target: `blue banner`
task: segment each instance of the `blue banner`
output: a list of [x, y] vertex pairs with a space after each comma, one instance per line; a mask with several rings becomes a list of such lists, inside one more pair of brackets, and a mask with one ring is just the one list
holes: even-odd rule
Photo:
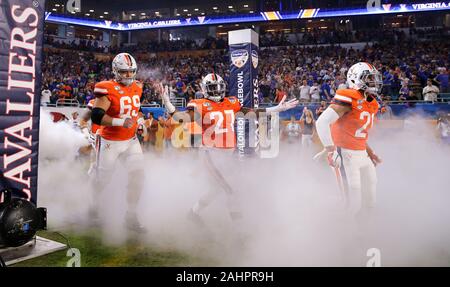
[[126, 31], [142, 29], [146, 29], [184, 27], [204, 25], [218, 25], [240, 23], [289, 20], [319, 18], [342, 17], [399, 13], [441, 11], [450, 10], [450, 1], [442, 1], [440, 2], [435, 2], [408, 4], [381, 4], [378, 6], [370, 6], [362, 8], [345, 8], [333, 9], [319, 8], [305, 9], [287, 12], [273, 11], [225, 16], [195, 16], [187, 18], [153, 19], [144, 21], [130, 22], [119, 22], [107, 20], [80, 18], [71, 17], [66, 15], [58, 15], [51, 12], [47, 12], [45, 18], [48, 22], [78, 25], [113, 30]]
[[1, 142], [0, 149], [0, 189], [9, 188], [16, 190], [13, 196], [26, 199], [36, 204], [37, 198], [39, 134], [39, 116], [43, 35], [45, 8], [45, 0], [2, 0], [0, 4], [0, 40], [1, 45], [0, 60], [0, 135]]
[[257, 108], [259, 104], [258, 93], [258, 48], [256, 45], [248, 43], [244, 43], [242, 44], [236, 44], [230, 45], [230, 66], [229, 89], [229, 95], [237, 97], [243, 107], [253, 108]]

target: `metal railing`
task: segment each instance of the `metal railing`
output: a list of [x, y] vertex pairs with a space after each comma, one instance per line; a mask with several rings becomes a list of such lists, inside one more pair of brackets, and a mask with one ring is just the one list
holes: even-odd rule
[[80, 107], [80, 106], [79, 102], [75, 99], [58, 99], [56, 102], [56, 107]]
[[153, 103], [149, 104], [144, 104], [140, 106], [142, 107], [157, 108], [161, 108], [161, 105], [157, 103]]
[[184, 98], [173, 98], [172, 100], [171, 98], [171, 102], [175, 107], [179, 108], [183, 108], [186, 107], [186, 99]]

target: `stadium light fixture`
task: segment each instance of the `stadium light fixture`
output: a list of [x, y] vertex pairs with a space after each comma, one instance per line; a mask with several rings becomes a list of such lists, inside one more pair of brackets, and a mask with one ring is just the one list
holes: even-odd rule
[[229, 9], [233, 9], [233, 6], [229, 5], [231, 6], [228, 6]]
[[244, 8], [248, 8], [250, 6], [248, 4], [244, 4], [243, 6]]
[[131, 15], [132, 17], [136, 16], [136, 14], [132, 13]]
[[176, 16], [180, 16], [179, 12], [178, 14], [177, 12]]
[[213, 10], [217, 10], [219, 8], [217, 7], [213, 7]]
[[105, 11], [104, 14], [106, 15], [110, 14], [109, 13]]
[[52, 11], [57, 11], [57, 9], [53, 8]]
[[155, 14], [158, 15], [160, 14], [159, 11], [155, 11]]
[[193, 15], [191, 14], [187, 14], [188, 17], [189, 15], [189, 17]]
[[88, 13], [86, 13], [85, 16], [90, 16], [90, 14]]
[[205, 15], [204, 11], [203, 13], [202, 11], [201, 15]]
[[55, 7], [60, 7], [60, 4], [55, 4]]
[[95, 11], [92, 9], [90, 10], [88, 11], [92, 13]]
[[254, 13], [254, 11], [250, 11], [249, 13]]
[[199, 11], [199, 9], [197, 8], [195, 8], [194, 11]]
[[147, 14], [144, 12], [142, 12], [141, 15], [144, 16]]
[[105, 16], [101, 15], [98, 17], [103, 19], [104, 17]]
[[183, 9], [183, 12], [188, 12], [188, 9]]

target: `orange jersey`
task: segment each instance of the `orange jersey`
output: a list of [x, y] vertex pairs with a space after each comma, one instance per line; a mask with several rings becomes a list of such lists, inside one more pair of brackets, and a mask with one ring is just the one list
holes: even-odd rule
[[96, 134], [97, 132], [97, 130], [99, 130], [101, 126], [97, 124], [92, 123], [91, 128], [91, 132], [92, 134]]
[[366, 150], [366, 143], [368, 139], [368, 131], [373, 125], [375, 114], [378, 112], [379, 106], [378, 102], [374, 98], [371, 102], [367, 101], [362, 93], [356, 90], [348, 89], [340, 89], [342, 90], [337, 90], [334, 99], [335, 102], [347, 105], [351, 105], [351, 111], [347, 113], [340, 118], [331, 126], [332, 137], [336, 146], [352, 150]]
[[234, 130], [235, 114], [241, 109], [241, 105], [236, 97], [226, 97], [220, 102], [216, 102], [206, 99], [198, 99], [192, 100], [188, 103], [188, 107], [195, 107], [197, 111], [201, 114], [202, 124], [202, 133], [203, 145], [208, 147], [225, 148], [234, 148], [236, 145], [236, 138]]
[[105, 81], [97, 83], [95, 86], [94, 93], [97, 96], [107, 96], [111, 103], [109, 108], [106, 112], [107, 115], [114, 118], [122, 118], [129, 117], [134, 120], [134, 125], [130, 128], [126, 128], [118, 126], [102, 126], [99, 133], [104, 139], [118, 141], [123, 140], [127, 140], [135, 136], [137, 127], [137, 121], [139, 114], [140, 104], [140, 100], [142, 93], [142, 87], [135, 81], [129, 86], [125, 86], [113, 81]]

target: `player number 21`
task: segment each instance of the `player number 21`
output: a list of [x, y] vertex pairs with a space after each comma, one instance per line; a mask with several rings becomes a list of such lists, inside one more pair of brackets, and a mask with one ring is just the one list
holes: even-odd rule
[[373, 124], [374, 116], [376, 114], [370, 114], [369, 112], [365, 111], [360, 114], [360, 120], [366, 120], [365, 124], [363, 126], [356, 130], [355, 137], [361, 138], [365, 138], [367, 137], [367, 133], [366, 130], [368, 126]]
[[120, 100], [120, 115], [135, 117], [138, 116], [137, 110], [132, 107], [139, 108], [140, 106], [140, 98], [138, 95], [134, 95], [132, 98], [128, 96], [121, 97]]
[[223, 127], [224, 115], [225, 113], [226, 120], [231, 119], [230, 123], [230, 127], [232, 132], [234, 131], [234, 124], [235, 118], [234, 111], [232, 110], [225, 110], [224, 113], [220, 112], [211, 112], [210, 115], [210, 119], [211, 121], [217, 119], [214, 130], [215, 134], [220, 134], [229, 132], [228, 131], [228, 126], [227, 124], [225, 128], [221, 128]]

